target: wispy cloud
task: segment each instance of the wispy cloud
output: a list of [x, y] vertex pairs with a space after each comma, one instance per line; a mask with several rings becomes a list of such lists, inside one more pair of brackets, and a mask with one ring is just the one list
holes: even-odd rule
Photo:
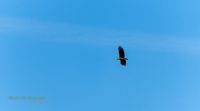
[[117, 31], [109, 29], [105, 29], [89, 27], [75, 25], [71, 24], [40, 21], [35, 20], [27, 19], [4, 17], [0, 17], [0, 34], [4, 33], [5, 34], [17, 34], [24, 35], [31, 38], [36, 39], [44, 40], [54, 42], [59, 42], [79, 44], [99, 45], [101, 46], [124, 45], [129, 47], [138, 48], [146, 50], [152, 50], [163, 51], [176, 52], [193, 53], [200, 54], [200, 39], [187, 37], [183, 37], [160, 35], [141, 34], [135, 33], [125, 32], [121, 31]]

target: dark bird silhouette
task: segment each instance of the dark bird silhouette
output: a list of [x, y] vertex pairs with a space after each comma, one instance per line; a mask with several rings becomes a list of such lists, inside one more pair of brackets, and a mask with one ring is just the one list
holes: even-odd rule
[[115, 59], [118, 60], [120, 60], [120, 63], [125, 66], [126, 64], [126, 60], [129, 60], [125, 57], [125, 53], [124, 50], [120, 45], [118, 48], [119, 54], [119, 58]]

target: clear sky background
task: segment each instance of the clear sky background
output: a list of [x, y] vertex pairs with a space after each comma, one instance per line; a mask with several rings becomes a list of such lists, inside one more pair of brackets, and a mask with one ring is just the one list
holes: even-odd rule
[[[200, 0], [139, 0], [91, 0], [1, 0], [0, 3], [0, 110], [3, 111], [199, 111], [200, 109], [200, 18]], [[123, 46], [129, 59], [126, 67], [122, 66], [114, 59], [119, 56], [117, 48], [119, 45]], [[9, 100], [8, 96], [42, 96], [46, 98], [43, 103], [25, 100]]]

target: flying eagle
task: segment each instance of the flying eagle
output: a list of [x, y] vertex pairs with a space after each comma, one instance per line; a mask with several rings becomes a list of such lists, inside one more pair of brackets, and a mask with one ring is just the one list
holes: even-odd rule
[[118, 60], [120, 60], [121, 64], [125, 66], [126, 64], [126, 60], [127, 60], [129, 59], [125, 58], [125, 54], [123, 49], [120, 45], [118, 48], [119, 54], [119, 58], [115, 59]]

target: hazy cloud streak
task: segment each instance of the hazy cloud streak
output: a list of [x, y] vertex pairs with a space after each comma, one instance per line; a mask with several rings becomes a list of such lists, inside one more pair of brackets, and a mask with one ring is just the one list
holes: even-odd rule
[[37, 39], [49, 41], [54, 42], [59, 42], [77, 44], [83, 44], [96, 45], [105, 46], [120, 45], [124, 45], [129, 47], [138, 48], [146, 50], [168, 51], [175, 52], [197, 53], [200, 54], [200, 39], [196, 39], [187, 37], [173, 37], [162, 35], [139, 34], [112, 30], [108, 29], [99, 29], [90, 27], [86, 27], [75, 25], [63, 23], [60, 23], [46, 22], [28, 19], [20, 19], [5, 17], [0, 17], [0, 34], [8, 35], [12, 34], [21, 35], [32, 38], [33, 39]]

